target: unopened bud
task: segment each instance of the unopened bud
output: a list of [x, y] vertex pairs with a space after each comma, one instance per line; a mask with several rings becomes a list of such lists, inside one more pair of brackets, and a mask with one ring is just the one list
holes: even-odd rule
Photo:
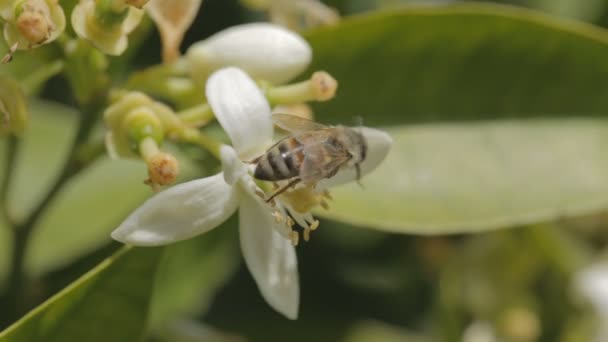
[[290, 80], [306, 69], [312, 58], [312, 50], [308, 43], [296, 33], [279, 26], [265, 23], [255, 23], [235, 26], [219, 32], [205, 40], [194, 44], [188, 50], [186, 55], [193, 79], [202, 84], [212, 72], [226, 66], [235, 66], [244, 70], [254, 78], [267, 80], [275, 84], [280, 84]]

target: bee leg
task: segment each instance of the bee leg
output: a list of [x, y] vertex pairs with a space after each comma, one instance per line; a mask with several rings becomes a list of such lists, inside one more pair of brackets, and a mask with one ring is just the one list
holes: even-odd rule
[[355, 163], [356, 175], [356, 180], [358, 184], [361, 188], [365, 188], [364, 187], [360, 180], [361, 178], [361, 170], [360, 165], [358, 162], [356, 165]]
[[271, 202], [274, 198], [287, 190], [292, 187], [299, 183], [302, 180], [299, 178], [295, 178], [287, 184], [281, 188], [280, 188], [277, 190], [267, 199], [266, 200], [267, 203]]

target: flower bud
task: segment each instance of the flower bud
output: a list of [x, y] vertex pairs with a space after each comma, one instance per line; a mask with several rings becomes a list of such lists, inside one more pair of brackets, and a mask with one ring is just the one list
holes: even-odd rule
[[8, 45], [13, 46], [16, 42], [19, 49], [28, 49], [54, 41], [65, 29], [65, 16], [62, 7], [59, 5], [58, 0], [19, 0], [17, 1], [5, 1], [6, 5], [0, 5], [0, 16], [5, 21], [4, 26], [4, 37]]
[[305, 40], [295, 33], [279, 26], [265, 23], [254, 23], [235, 26], [219, 32], [205, 40], [192, 45], [188, 50], [186, 54], [192, 76], [198, 83], [204, 83], [210, 73], [217, 69], [227, 66], [236, 66], [244, 70], [254, 78], [263, 79], [276, 84], [283, 83], [295, 77], [309, 65], [312, 57], [312, 49]]
[[122, 3], [108, 0], [81, 0], [74, 8], [71, 17], [72, 26], [79, 37], [90, 41], [93, 45], [106, 54], [111, 55], [120, 55], [125, 51], [128, 45], [128, 40], [127, 36], [139, 23], [143, 15], [143, 11], [132, 6], [128, 6], [127, 2]]
[[28, 119], [28, 112], [24, 93], [16, 81], [6, 76], [0, 76], [0, 136], [3, 136], [7, 134], [14, 134], [18, 135], [24, 131], [27, 125]]
[[162, 144], [165, 136], [171, 131], [180, 129], [181, 123], [173, 111], [165, 105], [156, 101], [141, 93], [137, 92], [131, 92], [122, 96], [104, 112], [104, 120], [108, 130], [106, 136], [106, 147], [109, 153], [112, 158], [126, 157], [135, 157], [141, 154], [139, 150], [140, 144], [145, 138], [152, 138], [158, 145]]

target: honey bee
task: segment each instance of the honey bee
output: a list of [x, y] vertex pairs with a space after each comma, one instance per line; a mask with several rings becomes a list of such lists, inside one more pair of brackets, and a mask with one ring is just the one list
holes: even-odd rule
[[271, 117], [275, 125], [291, 133], [272, 146], [262, 155], [252, 161], [256, 164], [253, 176], [259, 180], [271, 181], [290, 180], [287, 184], [273, 193], [265, 202], [270, 202], [278, 195], [299, 183], [313, 185], [320, 180], [333, 177], [344, 165], [355, 166], [357, 174], [357, 181], [360, 177], [360, 164], [365, 160], [367, 151], [367, 142], [361, 133], [355, 129], [344, 126], [328, 126], [293, 115], [283, 114], [275, 114]]

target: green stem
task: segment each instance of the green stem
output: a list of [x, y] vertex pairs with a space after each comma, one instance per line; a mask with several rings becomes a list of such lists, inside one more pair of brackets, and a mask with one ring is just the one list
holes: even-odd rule
[[17, 137], [11, 134], [7, 139], [5, 167], [2, 179], [0, 183], [0, 215], [2, 215], [10, 228], [14, 229], [14, 223], [9, 211], [8, 200], [8, 195], [11, 178], [12, 180], [15, 167], [15, 162], [19, 147], [19, 141]]
[[205, 149], [209, 152], [216, 158], [221, 161], [220, 150], [221, 143], [220, 143], [194, 128], [187, 128], [180, 132], [179, 132], [181, 140], [191, 143], [195, 144]]
[[201, 127], [205, 125], [211, 121], [215, 118], [214, 114], [211, 110], [210, 106], [206, 103], [198, 105], [189, 108], [178, 113], [177, 114], [181, 121], [186, 125], [190, 127]]

